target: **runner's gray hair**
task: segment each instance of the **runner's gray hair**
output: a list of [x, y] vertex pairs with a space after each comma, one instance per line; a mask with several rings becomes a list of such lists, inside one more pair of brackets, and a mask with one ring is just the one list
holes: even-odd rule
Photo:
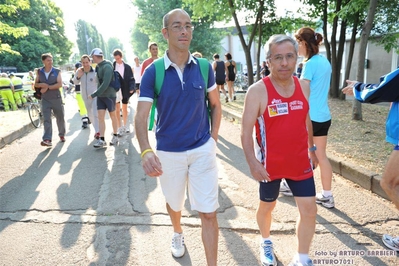
[[265, 53], [266, 55], [266, 59], [269, 59], [271, 55], [271, 46], [274, 44], [280, 44], [284, 42], [289, 42], [293, 44], [295, 51], [296, 54], [298, 54], [298, 44], [292, 37], [282, 34], [277, 34], [271, 36], [264, 46]]

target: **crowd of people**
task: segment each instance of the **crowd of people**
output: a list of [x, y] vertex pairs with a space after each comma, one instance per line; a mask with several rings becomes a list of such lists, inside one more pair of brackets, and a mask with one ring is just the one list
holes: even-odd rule
[[[27, 101], [25, 95], [24, 97], [25, 92], [23, 86], [23, 80], [19, 77], [12, 73], [6, 74], [8, 73], [0, 73], [0, 96], [4, 110], [7, 111], [13, 110], [12, 111], [18, 110], [18, 108], [22, 108]], [[33, 72], [31, 71], [29, 72], [28, 81], [29, 83], [33, 83], [34, 79]]]
[[[216, 155], [216, 146], [221, 119], [220, 91], [227, 102], [236, 100], [233, 85], [237, 71], [236, 63], [229, 52], [225, 54], [225, 61], [221, 60], [219, 54], [214, 54], [212, 64], [203, 61], [201, 53], [189, 53], [194, 28], [187, 12], [182, 9], [173, 9], [164, 16], [161, 31], [169, 46], [162, 57], [158, 57], [158, 44], [150, 43], [148, 47], [150, 57], [141, 64], [139, 58], [135, 56], [133, 67], [124, 62], [122, 50], [117, 49], [113, 52], [114, 62], [105, 59], [102, 50], [96, 47], [89, 55], [82, 55], [73, 77], [74, 85], [79, 87], [81, 116], [94, 128], [95, 148], [106, 147], [105, 118], [107, 110], [112, 122], [112, 131], [110, 145], [117, 145], [119, 136], [130, 132], [127, 103], [134, 93], [139, 94], [134, 126], [141, 152], [142, 166], [146, 175], [159, 178], [167, 209], [173, 227], [171, 253], [176, 259], [185, 255], [184, 237], [181, 216], [187, 189], [191, 209], [198, 211], [202, 226], [201, 235], [208, 265], [217, 265], [218, 238], [219, 232], [216, 212], [218, 208], [218, 173]], [[319, 47], [323, 39], [322, 35], [307, 26], [296, 31], [294, 38], [282, 34], [271, 36], [265, 45], [266, 60], [262, 64], [262, 79], [251, 85], [246, 95], [242, 117], [241, 136], [242, 147], [252, 176], [259, 184], [259, 203], [256, 213], [256, 218], [260, 232], [259, 254], [262, 265], [277, 265], [271, 234], [272, 215], [279, 193], [294, 197], [299, 211], [297, 223], [297, 251], [290, 265], [313, 265], [309, 252], [316, 226], [317, 204], [327, 208], [334, 208], [335, 202], [332, 191], [332, 168], [326, 155], [327, 138], [332, 119], [328, 105], [328, 93], [331, 76], [331, 65], [325, 57], [319, 54]], [[399, 145], [399, 94], [392, 91], [398, 86], [399, 69], [387, 75], [383, 83], [366, 85], [351, 80], [343, 91], [364, 102], [394, 102], [387, 123], [387, 141], [395, 145], [382, 179], [382, 186], [399, 209]], [[43, 146], [52, 146], [51, 111], [55, 115], [60, 141], [65, 143], [65, 129], [64, 108], [59, 89], [61, 85], [60, 69], [54, 68], [51, 54], [42, 54], [43, 67], [39, 68], [33, 85], [40, 91], [44, 123]], [[155, 135], [157, 147], [151, 147], [148, 135], [148, 120], [153, 104], [157, 110]], [[18, 82], [2, 76], [0, 86], [2, 95], [18, 94]], [[399, 252], [399, 237], [384, 235], [382, 241], [388, 247]], [[123, 79], [120, 89], [111, 87], [114, 71], [118, 71]], [[321, 191], [317, 194], [313, 169], [320, 168]], [[305, 60], [298, 65], [298, 56]]]

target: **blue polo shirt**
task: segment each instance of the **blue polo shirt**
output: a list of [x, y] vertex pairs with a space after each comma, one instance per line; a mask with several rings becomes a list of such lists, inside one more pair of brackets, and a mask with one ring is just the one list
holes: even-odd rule
[[[183, 75], [176, 64], [172, 63], [168, 57], [166, 52], [164, 56], [165, 72], [164, 82], [157, 100], [157, 121], [156, 130], [157, 150], [172, 152], [178, 152], [190, 150], [201, 146], [207, 142], [210, 137], [210, 127], [207, 107], [205, 99], [205, 85], [209, 93], [216, 88], [214, 74], [212, 68], [209, 63], [208, 79], [206, 86], [200, 72], [200, 67], [197, 60], [190, 54], [188, 62], [184, 70]], [[152, 63], [144, 72], [140, 85], [140, 94], [139, 101], [144, 101], [153, 102], [155, 81], [155, 67]]]
[[310, 110], [309, 112], [311, 120], [317, 122], [321, 123], [326, 121], [331, 120], [331, 116], [328, 104], [328, 95], [330, 84], [331, 76], [331, 72], [332, 72], [330, 63], [323, 55], [317, 54], [313, 56], [306, 62], [304, 64], [301, 76], [301, 79], [310, 80], [310, 93], [309, 100]]

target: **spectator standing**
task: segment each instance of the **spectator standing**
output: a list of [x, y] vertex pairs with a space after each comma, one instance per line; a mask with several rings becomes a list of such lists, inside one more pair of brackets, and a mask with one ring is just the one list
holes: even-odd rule
[[269, 75], [270, 73], [269, 69], [265, 60], [264, 62], [263, 60], [262, 64], [261, 73], [260, 71], [261, 77], [262, 78], [263, 78]]
[[[208, 81], [203, 81], [198, 60], [190, 54], [189, 49], [192, 38], [193, 26], [187, 12], [181, 9], [175, 9], [164, 15], [162, 33], [168, 44], [168, 49], [163, 57], [165, 68], [165, 74], [162, 89], [157, 101], [158, 114], [156, 135], [157, 145], [156, 153], [152, 150], [148, 140], [147, 121], [154, 97], [155, 73], [155, 64], [150, 65], [144, 73], [141, 83], [141, 90], [135, 120], [135, 127], [141, 151], [143, 169], [148, 176], [160, 178], [161, 187], [166, 200], [166, 207], [170, 216], [174, 231], [171, 250], [174, 257], [182, 257], [185, 252], [183, 230], [181, 226], [181, 211], [184, 206], [185, 191], [188, 186], [191, 208], [198, 211], [202, 226], [202, 239], [208, 265], [217, 265], [218, 227], [216, 210], [219, 206], [218, 199], [218, 173], [216, 159], [216, 144], [221, 118], [221, 106], [214, 78], [214, 74], [209, 63]], [[207, 88], [208, 104], [211, 110], [209, 117], [204, 90]]]
[[12, 83], [14, 87], [14, 98], [17, 105], [17, 106], [22, 107], [27, 101], [25, 97], [24, 98], [23, 82], [21, 78], [14, 75], [14, 73], [11, 73], [9, 76]]
[[[81, 92], [81, 86], [78, 82], [76, 85], [74, 81], [75, 79], [74, 78], [76, 73], [74, 73], [73, 72], [70, 82], [71, 84], [75, 84], [75, 93], [76, 98], [79, 112], [81, 117], [82, 125], [82, 129], [86, 129], [87, 128], [89, 123], [88, 112], [86, 108], [85, 103], [82, 97]], [[82, 67], [82, 66], [81, 62], [77, 62], [75, 65], [75, 72], [80, 68]]]
[[109, 145], [117, 145], [118, 141], [117, 130], [117, 121], [115, 108], [116, 102], [116, 92], [114, 88], [110, 86], [110, 84], [113, 78], [113, 66], [111, 62], [103, 58], [103, 51], [99, 48], [94, 48], [90, 55], [93, 60], [93, 62], [97, 64], [96, 70], [97, 82], [97, 90], [92, 93], [89, 97], [89, 99], [97, 98], [97, 108], [99, 124], [100, 137], [97, 141], [93, 146], [97, 148], [105, 147], [106, 145], [104, 134], [106, 129], [105, 120], [106, 109], [107, 110], [111, 119], [113, 131], [111, 140]]
[[142, 66], [141, 75], [142, 77], [145, 70], [154, 60], [158, 59], [158, 47], [157, 43], [153, 42], [151, 42], [148, 47], [149, 51], [151, 56], [143, 61]]
[[59, 69], [53, 67], [53, 56], [49, 53], [44, 53], [41, 57], [44, 66], [38, 70], [35, 82], [35, 88], [40, 88], [41, 98], [41, 109], [44, 121], [43, 123], [44, 129], [41, 145], [50, 147], [52, 144], [52, 113], [54, 114], [58, 128], [60, 141], [65, 143], [65, 134], [66, 130], [64, 106], [62, 100], [60, 88], [62, 87], [62, 77]]
[[213, 59], [214, 57], [214, 62], [212, 63], [212, 67], [215, 73], [215, 78], [217, 86], [217, 90], [218, 92], [222, 91], [224, 96], [225, 96], [225, 102], [227, 103], [229, 98], [228, 98], [224, 85], [226, 81], [225, 68], [225, 64], [224, 62], [220, 60], [220, 58], [219, 54], [214, 54]]
[[302, 61], [301, 63], [299, 63], [296, 71], [296, 75], [299, 79], [300, 78], [302, 74], [303, 65]]
[[309, 105], [310, 103], [310, 116], [313, 127], [313, 141], [317, 148], [316, 153], [318, 159], [322, 186], [322, 191], [316, 195], [316, 202], [327, 208], [333, 208], [335, 204], [332, 192], [332, 167], [326, 154], [327, 139], [328, 131], [331, 125], [331, 115], [328, 104], [328, 95], [331, 77], [331, 66], [328, 60], [323, 56], [319, 54], [319, 46], [323, 39], [321, 34], [308, 27], [303, 27], [296, 32], [295, 37], [298, 43], [299, 49], [299, 55], [305, 57], [301, 78], [305, 82], [309, 84], [310, 88]]
[[233, 101], [237, 99], [236, 98], [234, 88], [234, 83], [236, 76], [236, 63], [233, 59], [232, 61], [232, 56], [230, 53], [226, 53], [225, 56], [226, 61], [225, 62], [226, 81], [228, 89], [229, 99], [229, 101]]
[[138, 57], [137, 56], [134, 58], [135, 64], [133, 68], [133, 71], [135, 79], [135, 90], [138, 98], [139, 93], [142, 74], [142, 66], [140, 65], [140, 61]]
[[5, 110], [5, 111], [9, 111], [10, 109], [10, 104], [12, 109], [13, 110], [17, 110], [17, 106], [15, 102], [14, 95], [14, 87], [10, 79], [6, 73], [2, 73], [0, 79], [0, 93]]
[[[392, 102], [386, 123], [386, 141], [394, 145], [393, 149], [390, 155], [381, 180], [381, 186], [398, 209], [399, 209], [399, 156], [399, 89], [399, 69], [397, 69], [381, 78], [379, 84], [366, 84], [355, 81], [347, 80], [348, 86], [343, 89], [343, 93], [356, 96], [355, 97], [359, 102], [367, 103]], [[382, 238], [383, 243], [389, 248], [396, 251], [399, 251], [399, 236], [395, 237], [390, 235], [384, 234]]]
[[92, 68], [91, 63], [90, 57], [87, 55], [83, 55], [81, 58], [81, 62], [82, 66], [77, 69], [73, 79], [75, 86], [80, 85], [81, 96], [84, 102], [87, 112], [89, 119], [94, 128], [95, 132], [94, 138], [99, 140], [100, 136], [97, 107], [97, 101], [90, 98], [89, 96], [96, 91], [97, 87], [97, 82], [95, 70]]
[[[308, 255], [311, 243], [315, 230], [317, 209], [315, 201], [315, 185], [309, 156], [315, 167], [318, 163], [312, 136], [307, 133], [313, 128], [308, 113], [309, 107], [308, 103], [309, 87], [307, 82], [298, 79], [292, 75], [295, 70], [298, 46], [294, 39], [285, 35], [272, 35], [265, 46], [265, 52], [271, 74], [251, 86], [246, 94], [242, 119], [241, 138], [243, 150], [253, 178], [259, 182], [260, 200], [256, 216], [261, 235], [260, 258], [262, 265], [277, 265], [270, 236], [270, 231], [272, 220], [272, 213], [278, 196], [281, 178], [285, 177], [291, 188], [299, 211], [299, 217], [296, 230], [298, 242], [297, 253], [290, 265], [313, 265]], [[254, 125], [256, 132], [255, 153], [253, 135]]]
[[120, 104], [118, 101], [116, 105], [118, 123], [120, 127], [118, 131], [118, 135], [122, 135], [125, 133], [130, 133], [130, 127], [128, 121], [128, 105], [130, 97], [134, 94], [135, 90], [135, 81], [133, 72], [132, 67], [123, 61], [123, 52], [119, 49], [113, 50], [113, 55], [115, 60], [113, 64], [114, 69], [119, 72], [123, 79], [120, 90], [122, 98], [122, 118], [123, 120], [121, 124], [120, 120], [120, 116], [118, 113], [120, 109]]

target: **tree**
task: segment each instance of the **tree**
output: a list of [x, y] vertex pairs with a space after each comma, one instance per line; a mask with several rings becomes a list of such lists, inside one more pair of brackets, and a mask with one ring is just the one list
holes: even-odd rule
[[119, 49], [123, 52], [124, 51], [122, 42], [117, 38], [116, 37], [112, 37], [108, 39], [107, 45], [108, 49], [106, 53], [110, 55], [111, 58], [113, 58], [113, 56], [112, 54], [115, 49]]
[[86, 54], [90, 54], [93, 48], [100, 48], [104, 53], [104, 58], [110, 59], [110, 57], [107, 44], [105, 43], [102, 35], [100, 34], [95, 26], [83, 20], [79, 20], [75, 25], [75, 29], [77, 33], [77, 40], [76, 40], [80, 55]]
[[42, 65], [42, 63], [40, 55], [45, 52], [51, 52], [54, 56], [54, 60], [58, 60], [57, 55], [58, 48], [53, 44], [49, 38], [36, 30], [29, 27], [29, 34], [24, 38], [14, 45], [13, 44], [13, 49], [19, 51], [18, 54], [14, 54], [8, 53], [0, 54], [0, 61], [13, 66], [17, 67], [18, 71], [26, 72]]
[[170, 1], [140, 0], [134, 0], [133, 2], [137, 7], [139, 11], [139, 16], [133, 28], [132, 35], [132, 44], [136, 54], [140, 55], [144, 58], [149, 56], [147, 55], [148, 47], [148, 42], [157, 42], [161, 55], [167, 48], [167, 44], [161, 33], [161, 29], [163, 24], [163, 15], [175, 8], [184, 8], [190, 16], [195, 27], [193, 34], [194, 41], [191, 42], [190, 51], [199, 51], [206, 57], [211, 57], [214, 52], [220, 50], [220, 43], [223, 36], [220, 32], [221, 30], [213, 28], [212, 27], [214, 19], [208, 16], [203, 16], [200, 18], [194, 16], [190, 6], [184, 7], [182, 0]]
[[[250, 50], [255, 38], [258, 26], [263, 17], [265, 4], [273, 10], [274, 4], [274, 0], [270, 0], [266, 1], [262, 0], [250, 0], [246, 1], [230, 0], [211, 1], [207, 0], [183, 0], [183, 2], [190, 6], [193, 11], [194, 17], [198, 17], [205, 16], [214, 17], [219, 21], [228, 21], [233, 20], [238, 33], [238, 36], [246, 58], [247, 68], [247, 73], [253, 73], [253, 65]], [[252, 25], [248, 41], [245, 40], [241, 25], [238, 18], [238, 12], [240, 11], [246, 13], [245, 24], [244, 26], [248, 24]], [[253, 76], [248, 74], [248, 80], [249, 84], [253, 84]], [[253, 23], [249, 23], [249, 21], [254, 21]]]
[[[20, 38], [26, 36], [28, 33], [28, 27], [17, 27], [13, 24], [11, 25], [6, 21], [8, 17], [16, 17], [19, 11], [26, 9], [30, 7], [28, 0], [11, 0], [4, 3], [0, 3], [0, 52], [3, 56], [7, 56], [10, 54], [19, 55], [18, 51], [13, 50], [10, 45], [10, 44], [3, 41], [4, 37], [9, 37]], [[1, 64], [6, 64], [3, 60]], [[8, 63], [11, 65], [13, 63]]]
[[[359, 50], [358, 63], [358, 69], [356, 79], [361, 82], [364, 80], [364, 71], [365, 59], [364, 61], [369, 36], [372, 28], [377, 6], [377, 0], [370, 0], [366, 23], [365, 23], [361, 32], [361, 37]], [[357, 120], [362, 120], [361, 103], [354, 99], [353, 106], [352, 115], [352, 119]]]
[[133, 27], [131, 34], [131, 44], [137, 56], [142, 59], [149, 57], [147, 53], [148, 49], [149, 37], [147, 34], [141, 32], [138, 27]]
[[[0, 42], [2, 42], [2, 47], [9, 47], [9, 51], [7, 55], [3, 55], [3, 58], [7, 58], [14, 65], [20, 64], [22, 58], [22, 62], [35, 62], [40, 56], [43, 53], [51, 51], [54, 57], [54, 64], [62, 64], [68, 60], [71, 53], [72, 43], [66, 39], [62, 11], [52, 1], [34, 0], [6, 0], [4, 4], [0, 4]], [[47, 44], [45, 45], [38, 45], [38, 49], [33, 49], [34, 53], [30, 52], [21, 54], [20, 49], [27, 47], [35, 43], [27, 43], [27, 39], [33, 39], [40, 44]], [[20, 67], [20, 69], [26, 69], [28, 66]], [[30, 38], [28, 34], [34, 34]], [[26, 37], [23, 39], [19, 38], [22, 36]], [[22, 57], [17, 56], [19, 52]], [[10, 52], [14, 54], [13, 57]]]

